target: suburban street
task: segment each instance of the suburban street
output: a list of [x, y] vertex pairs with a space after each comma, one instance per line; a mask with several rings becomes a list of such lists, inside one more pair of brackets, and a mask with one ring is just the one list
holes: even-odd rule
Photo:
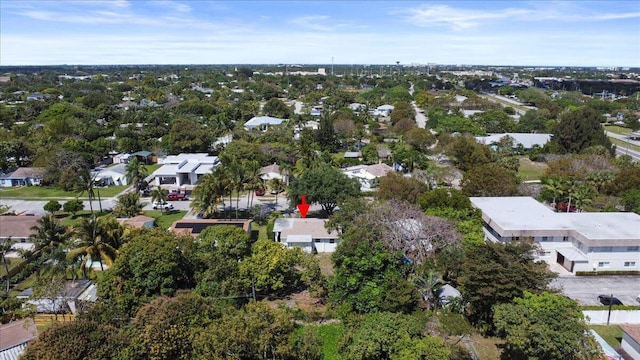
[[[640, 152], [621, 145], [616, 145], [616, 153], [619, 155], [627, 155], [634, 159], [634, 161], [640, 161]], [[632, 140], [627, 137], [627, 136], [615, 133], [609, 131], [605, 131], [605, 134], [610, 137], [620, 140], [633, 145], [640, 146], [640, 141]]]

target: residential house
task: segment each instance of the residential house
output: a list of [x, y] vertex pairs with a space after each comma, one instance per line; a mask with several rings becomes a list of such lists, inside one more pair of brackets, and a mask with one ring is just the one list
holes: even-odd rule
[[379, 182], [379, 179], [389, 173], [394, 171], [392, 167], [383, 163], [370, 165], [360, 165], [348, 167], [341, 171], [350, 178], [355, 178], [359, 180], [361, 184], [361, 191], [371, 191], [376, 188]]
[[448, 306], [452, 300], [461, 298], [461, 293], [454, 287], [448, 284], [445, 284], [436, 291], [436, 295], [438, 299], [439, 304], [444, 307]]
[[37, 313], [68, 313], [77, 314], [85, 302], [95, 302], [97, 299], [97, 288], [90, 279], [67, 280], [58, 292], [52, 292], [51, 296], [44, 296], [40, 298], [34, 297], [33, 288], [28, 288], [15, 297], [19, 299], [26, 300], [26, 303], [34, 306]]
[[130, 155], [137, 158], [139, 162], [149, 165], [150, 164], [155, 164], [157, 161], [157, 156], [153, 153], [149, 151], [139, 151], [132, 154]]
[[219, 165], [219, 158], [216, 156], [211, 156], [206, 153], [181, 153], [183, 154], [169, 156], [158, 159], [158, 163], [163, 165], [153, 172], [152, 176], [156, 186], [163, 185], [175, 185], [179, 187], [185, 185], [195, 185], [198, 179], [204, 175], [212, 172], [213, 169]]
[[44, 168], [34, 167], [20, 167], [13, 172], [0, 176], [0, 187], [28, 186], [36, 185], [40, 185], [46, 171]]
[[245, 231], [253, 236], [251, 232], [251, 226], [252, 220], [248, 219], [229, 220], [219, 219], [184, 219], [175, 221], [169, 229], [172, 232], [178, 235], [184, 235], [196, 237], [207, 228], [213, 226], [236, 226], [241, 228]]
[[274, 162], [274, 164], [260, 168], [260, 176], [261, 178], [265, 183], [273, 179], [279, 179], [284, 180], [284, 178], [280, 172], [280, 167], [276, 164]]
[[283, 244], [290, 248], [299, 247], [308, 252], [334, 252], [339, 242], [339, 234], [335, 231], [328, 231], [325, 227], [326, 220], [313, 218], [279, 218], [275, 220], [273, 231], [274, 233], [274, 240]]
[[0, 326], [0, 359], [5, 360], [18, 360], [23, 353], [28, 343], [35, 339], [38, 335], [38, 331], [32, 318], [27, 318], [10, 322]]
[[132, 154], [126, 153], [118, 153], [120, 154], [115, 154], [113, 157], [113, 163], [116, 164], [124, 163], [124, 164], [128, 163], [131, 158], [132, 158]]
[[[500, 134], [491, 134], [487, 136], [479, 136], [475, 137], [477, 142], [494, 147], [502, 142], [512, 140], [512, 148], [515, 149], [521, 146], [524, 150], [529, 150], [535, 147], [543, 147], [551, 138], [551, 134], [521, 133], [504, 133]], [[507, 137], [511, 139], [504, 139]]]
[[376, 152], [378, 153], [378, 158], [380, 162], [385, 162], [390, 160], [392, 155], [392, 154], [391, 150], [387, 149], [380, 149]]
[[257, 116], [252, 118], [244, 124], [245, 130], [258, 129], [265, 129], [270, 126], [274, 126], [282, 124], [286, 120], [269, 116]]
[[110, 186], [115, 185], [119, 186], [124, 185], [128, 185], [128, 180], [126, 176], [126, 164], [120, 163], [110, 167], [104, 168], [94, 171], [92, 175], [96, 184], [100, 186]]
[[640, 271], [640, 215], [628, 212], [591, 213], [587, 212], [573, 213], [557, 212], [530, 197], [471, 197], [472, 205], [481, 210], [485, 240], [497, 242], [508, 242], [516, 240], [534, 241], [538, 249], [536, 254], [537, 260], [543, 260], [559, 270], [558, 265], [573, 273], [580, 271]]
[[0, 242], [4, 241], [10, 238], [14, 243], [12, 247], [12, 251], [6, 257], [20, 258], [19, 250], [32, 250], [34, 245], [30, 237], [34, 232], [33, 228], [38, 225], [38, 221], [42, 218], [39, 216], [32, 216], [20, 215], [18, 216], [0, 216]]
[[348, 151], [346, 152], [345, 152], [343, 157], [346, 159], [356, 159], [361, 160], [362, 156], [361, 152], [359, 151], [352, 152]]
[[632, 360], [640, 360], [640, 325], [632, 325], [624, 324], [619, 326], [622, 329], [623, 333], [621, 341], [621, 348], [629, 355]]
[[374, 110], [370, 113], [373, 115], [376, 116], [389, 116], [392, 111], [394, 110], [394, 106], [392, 105], [385, 104], [380, 106], [379, 106]]

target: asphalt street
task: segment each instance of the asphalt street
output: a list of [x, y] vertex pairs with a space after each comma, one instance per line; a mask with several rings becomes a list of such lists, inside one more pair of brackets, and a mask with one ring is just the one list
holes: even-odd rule
[[636, 299], [640, 294], [640, 276], [565, 276], [556, 278], [551, 285], [554, 289], [560, 289], [565, 295], [583, 305], [602, 305], [598, 300], [598, 295], [612, 295], [620, 300], [625, 305], [640, 305]]

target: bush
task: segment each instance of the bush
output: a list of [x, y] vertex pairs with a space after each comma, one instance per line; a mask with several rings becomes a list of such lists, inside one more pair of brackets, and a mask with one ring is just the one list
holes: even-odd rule
[[576, 271], [576, 276], [602, 276], [623, 275], [640, 275], [640, 271], [634, 270], [629, 271], [621, 270], [613, 270], [609, 271]]

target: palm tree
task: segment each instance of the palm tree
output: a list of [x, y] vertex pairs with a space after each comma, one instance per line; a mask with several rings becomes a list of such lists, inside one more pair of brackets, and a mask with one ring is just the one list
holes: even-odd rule
[[590, 186], [585, 184], [581, 184], [575, 191], [573, 195], [576, 207], [577, 207], [578, 211], [582, 211], [584, 206], [592, 202], [592, 198], [594, 195], [595, 190]]
[[6, 275], [6, 282], [7, 280], [6, 289], [7, 294], [10, 289], [10, 281], [9, 264], [8, 260], [7, 255], [11, 250], [12, 246], [15, 242], [10, 237], [0, 242], [0, 260], [2, 260], [3, 265], [5, 269]]
[[126, 176], [128, 180], [129, 184], [133, 185], [136, 191], [140, 191], [143, 187], [144, 182], [146, 177], [148, 173], [147, 169], [144, 163], [140, 162], [137, 157], [129, 162], [126, 166]]
[[81, 260], [81, 266], [83, 273], [86, 277], [86, 266], [89, 260], [94, 261], [100, 261], [101, 270], [104, 270], [104, 264], [111, 266], [117, 255], [117, 249], [120, 245], [122, 234], [122, 230], [117, 222], [113, 223], [105, 219], [110, 218], [93, 218], [89, 219], [83, 219], [79, 225], [74, 228], [71, 234], [74, 238], [72, 243], [73, 249], [68, 252], [67, 259], [76, 261]]
[[249, 191], [247, 195], [248, 204], [248, 208], [251, 208], [253, 204], [253, 200], [256, 189], [261, 186], [263, 182], [261, 177], [260, 170], [260, 165], [258, 161], [254, 160], [246, 162], [247, 169], [245, 188]]
[[433, 270], [430, 270], [426, 273], [424, 273], [415, 278], [413, 281], [418, 291], [429, 308], [432, 308], [436, 303], [436, 291], [438, 287], [442, 282], [441, 275], [437, 272]]
[[552, 206], [553, 206], [555, 211], [557, 208], [556, 198], [562, 193], [562, 188], [563, 184], [559, 180], [552, 178], [548, 178], [544, 184], [544, 188], [552, 194], [553, 198]]
[[[241, 163], [235, 160], [230, 163], [227, 169], [230, 183], [230, 187], [232, 191], [236, 190], [237, 194], [236, 207], [235, 211], [237, 220], [238, 216], [238, 211], [240, 192], [242, 190], [245, 183], [245, 172], [243, 167]], [[231, 193], [230, 195], [230, 201], [231, 199]]]
[[283, 190], [285, 185], [283, 180], [279, 178], [274, 178], [270, 180], [268, 184], [271, 189], [275, 192], [275, 203], [277, 206], [278, 202], [278, 193], [282, 191]]
[[217, 205], [222, 197], [224, 196], [224, 184], [221, 180], [218, 174], [212, 172], [201, 177], [198, 181], [192, 193], [193, 200], [190, 206], [195, 212], [202, 212], [205, 217], [217, 212]]
[[[89, 199], [90, 209], [92, 216], [93, 214], [93, 210], [92, 201], [96, 198], [96, 194], [94, 190], [95, 186], [95, 176], [91, 176], [88, 169], [84, 169], [80, 174], [80, 176], [82, 183], [82, 190], [78, 197], [80, 197], [85, 191]], [[99, 196], [99, 190], [98, 193], [98, 197], [100, 212], [102, 212], [101, 200]]]
[[34, 244], [34, 252], [28, 252], [22, 253], [23, 257], [29, 258], [33, 254], [39, 253], [39, 256], [43, 258], [46, 265], [39, 274], [46, 272], [48, 270], [55, 273], [64, 270], [66, 266], [63, 246], [66, 238], [67, 228], [59, 223], [52, 214], [50, 214], [38, 220], [36, 225], [31, 228], [33, 234], [29, 237]]
[[[153, 203], [157, 203], [164, 204], [166, 201], [168, 193], [168, 189], [163, 189], [160, 185], [158, 187], [151, 192], [151, 198]], [[164, 211], [164, 206], [162, 206], [160, 211]]]

